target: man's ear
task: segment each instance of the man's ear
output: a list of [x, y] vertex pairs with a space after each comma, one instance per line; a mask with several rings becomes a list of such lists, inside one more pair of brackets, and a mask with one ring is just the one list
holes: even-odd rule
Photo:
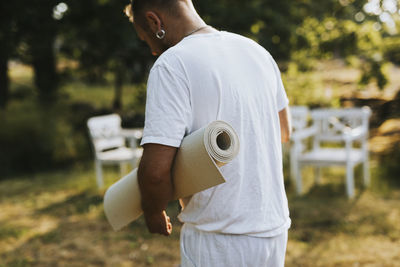
[[155, 33], [159, 32], [162, 28], [162, 24], [160, 18], [155, 12], [151, 11], [148, 11], [145, 13], [145, 17], [149, 27], [153, 33]]

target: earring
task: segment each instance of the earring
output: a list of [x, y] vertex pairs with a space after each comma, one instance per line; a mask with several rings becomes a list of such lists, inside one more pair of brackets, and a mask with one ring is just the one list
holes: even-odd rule
[[162, 29], [156, 33], [156, 37], [161, 40], [162, 39], [165, 37], [166, 33], [166, 32]]

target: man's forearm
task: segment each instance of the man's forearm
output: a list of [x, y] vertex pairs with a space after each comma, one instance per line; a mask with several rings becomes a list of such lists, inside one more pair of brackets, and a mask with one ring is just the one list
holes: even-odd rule
[[173, 191], [170, 173], [166, 173], [158, 174], [156, 172], [152, 172], [146, 171], [146, 167], [140, 166], [138, 172], [138, 180], [141, 193], [142, 207], [145, 214], [151, 214], [158, 213], [166, 209], [168, 202], [172, 200]]
[[138, 181], [141, 194], [141, 202], [147, 227], [151, 233], [159, 233], [167, 236], [171, 234], [172, 230], [172, 225], [165, 211], [170, 200], [172, 200], [173, 192], [171, 173], [172, 165], [177, 151], [176, 147], [167, 146], [155, 144], [145, 144], [143, 154], [138, 171]]

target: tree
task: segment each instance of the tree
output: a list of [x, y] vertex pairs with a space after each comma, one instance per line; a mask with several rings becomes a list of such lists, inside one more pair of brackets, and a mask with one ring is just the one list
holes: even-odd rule
[[293, 1], [285, 0], [278, 1], [268, 0], [251, 0], [247, 1], [233, 0], [203, 0], [201, 1], [195, 1], [194, 4], [201, 15], [207, 23], [218, 29], [231, 31], [252, 38], [266, 48], [275, 58], [285, 60], [290, 59], [290, 41], [291, 33], [294, 22], [290, 7]]
[[15, 44], [15, 36], [14, 32], [16, 27], [15, 26], [16, 21], [14, 15], [16, 11], [16, 6], [15, 2], [10, 3], [3, 1], [0, 4], [0, 108], [5, 108], [7, 104], [9, 97], [9, 88], [8, 65], [8, 61], [11, 56], [13, 52], [13, 48]]
[[22, 14], [19, 23], [19, 29], [22, 35], [23, 40], [27, 43], [29, 48], [27, 58], [29, 63], [31, 63], [34, 69], [34, 81], [39, 93], [39, 99], [45, 102], [49, 102], [55, 99], [58, 86], [58, 77], [56, 69], [56, 58], [54, 48], [54, 43], [57, 32], [57, 22], [53, 17], [53, 9], [59, 2], [55, 0], [42, 1], [40, 0], [32, 0], [23, 3]]
[[[7, 34], [3, 30], [0, 34], [0, 88], [0, 108], [5, 108], [7, 104], [9, 96], [9, 86], [8, 67], [8, 61], [9, 57], [8, 48], [5, 41]], [[4, 25], [4, 24], [0, 22], [0, 25]]]
[[[293, 5], [299, 15], [298, 19], [298, 26], [293, 28], [291, 49], [292, 53], [291, 59], [301, 66], [301, 69], [307, 69], [313, 66], [312, 60], [324, 58], [340, 58], [345, 59], [351, 57], [357, 58], [360, 62], [359, 67], [362, 73], [360, 80], [361, 85], [368, 83], [372, 80], [375, 80], [378, 87], [382, 89], [386, 85], [387, 81], [383, 71], [383, 67], [387, 61], [395, 62], [394, 58], [384, 57], [384, 54], [397, 54], [392, 49], [393, 45], [384, 46], [388, 41], [393, 44], [394, 35], [389, 34], [379, 15], [385, 13], [389, 14], [383, 6], [376, 6], [376, 14], [367, 11], [366, 4], [372, 4], [368, 1], [364, 0], [337, 0], [319, 1], [315, 0], [307, 1], [302, 1], [298, 1]], [[390, 12], [397, 12], [398, 7]]]
[[115, 0], [72, 0], [69, 2], [69, 8], [61, 22], [62, 24], [62, 30], [60, 35], [63, 41], [61, 50], [63, 54], [70, 58], [79, 61], [79, 69], [83, 73], [86, 80], [92, 83], [97, 82], [105, 82], [105, 77], [107, 73], [112, 72], [114, 79], [115, 96], [112, 105], [115, 110], [121, 109], [122, 105], [121, 97], [122, 95], [122, 86], [127, 77], [132, 77], [133, 82], [143, 82], [150, 65], [154, 60], [144, 43], [138, 39], [132, 25], [122, 11], [127, 3]]

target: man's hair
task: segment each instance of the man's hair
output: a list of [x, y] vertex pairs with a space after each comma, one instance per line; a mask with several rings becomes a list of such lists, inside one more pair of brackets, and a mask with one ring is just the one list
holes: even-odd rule
[[133, 22], [135, 17], [136, 18], [140, 20], [140, 19], [145, 11], [151, 8], [157, 8], [162, 9], [168, 12], [173, 13], [176, 9], [176, 5], [179, 0], [132, 0], [130, 4], [125, 7], [125, 13], [128, 17], [131, 22]]

